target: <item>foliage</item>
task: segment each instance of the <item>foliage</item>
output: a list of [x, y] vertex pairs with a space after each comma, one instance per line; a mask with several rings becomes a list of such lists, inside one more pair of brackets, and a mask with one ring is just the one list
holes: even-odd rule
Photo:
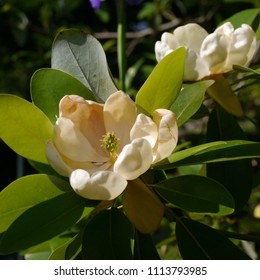
[[[28, 259], [201, 259], [250, 259], [259, 253], [259, 215], [253, 212], [259, 202], [260, 173], [259, 168], [260, 149], [259, 134], [259, 73], [257, 62], [250, 67], [234, 66], [234, 70], [221, 77], [230, 86], [221, 93], [217, 87], [217, 103], [210, 90], [216, 79], [210, 79], [189, 83], [183, 83], [183, 71], [185, 59], [185, 48], [178, 48], [155, 66], [155, 58], [149, 59], [155, 41], [151, 38], [143, 39], [141, 46], [147, 46], [143, 57], [138, 56], [138, 47], [132, 51], [132, 57], [128, 61], [130, 66], [126, 74], [126, 91], [135, 101], [139, 111], [150, 116], [158, 108], [170, 110], [175, 113], [179, 131], [178, 145], [170, 156], [154, 165], [140, 177], [143, 185], [138, 200], [130, 199], [132, 192], [127, 191], [112, 201], [101, 201], [85, 199], [77, 195], [70, 186], [69, 179], [56, 173], [48, 163], [45, 150], [45, 142], [53, 138], [53, 130], [59, 111], [59, 102], [64, 95], [75, 94], [92, 101], [104, 103], [111, 94], [116, 91], [122, 83], [118, 80], [113, 60], [113, 39], [103, 44], [88, 32], [73, 28], [60, 30], [54, 40], [51, 53], [47, 54], [51, 67], [39, 61], [32, 66], [37, 69], [32, 76], [30, 84], [31, 101], [9, 94], [0, 94], [0, 137], [14, 152], [29, 160], [35, 174], [27, 175], [13, 181], [0, 192], [0, 255], [6, 255], [18, 252]], [[163, 1], [143, 1], [136, 16], [152, 26], [170, 20], [175, 20], [171, 5], [178, 8], [180, 17], [192, 12], [197, 1]], [[22, 3], [18, 1], [8, 1], [0, 10], [6, 16], [16, 14], [25, 20], [36, 7], [41, 6], [40, 24], [47, 30], [48, 37], [57, 27], [50, 27], [50, 14], [58, 16], [56, 2], [29, 1]], [[259, 37], [259, 11], [257, 1], [251, 1], [250, 10], [246, 9], [219, 19], [218, 23], [227, 19], [238, 26], [244, 17]], [[163, 217], [158, 228], [152, 231], [142, 231], [151, 216], [142, 209], [149, 208], [146, 198], [149, 202], [163, 204]], [[97, 22], [106, 22], [110, 14], [109, 1], [101, 2], [101, 10], [91, 14]], [[241, 107], [242, 115], [228, 109], [235, 102], [225, 99], [230, 92], [236, 96], [235, 101]], [[76, 11], [82, 1], [67, 2], [61, 11], [65, 13]], [[26, 45], [21, 36], [32, 36], [27, 26], [12, 38]], [[247, 251], [240, 240], [253, 241], [254, 249]], [[135, 203], [136, 212], [123, 207], [125, 202]], [[47, 53], [50, 46], [39, 47], [38, 51]], [[223, 1], [222, 5], [230, 5], [235, 1]], [[214, 20], [221, 15], [219, 9]], [[33, 52], [29, 50], [27, 55], [34, 56]], [[154, 34], [160, 30], [154, 28]], [[40, 45], [41, 39], [35, 44]]]

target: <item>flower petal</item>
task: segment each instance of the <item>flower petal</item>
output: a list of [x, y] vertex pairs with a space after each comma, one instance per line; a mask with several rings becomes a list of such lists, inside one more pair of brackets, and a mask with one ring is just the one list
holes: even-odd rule
[[102, 171], [96, 172], [90, 175], [87, 171], [81, 169], [77, 169], [71, 173], [70, 179], [70, 183], [75, 192], [81, 196], [88, 199], [99, 200], [111, 200], [117, 197], [123, 192], [127, 185], [127, 181], [119, 175], [113, 172], [109, 171]]
[[165, 109], [158, 109], [154, 111], [153, 118], [154, 122], [157, 124], [158, 128], [158, 138], [157, 145], [154, 149], [154, 156], [153, 163], [155, 163], [169, 156], [177, 145], [178, 137], [178, 128], [176, 118], [173, 112], [170, 111]]
[[81, 161], [100, 162], [104, 162], [108, 160], [108, 157], [102, 157], [92, 146], [87, 139], [80, 131], [71, 120], [63, 117], [59, 117], [57, 121], [55, 127], [55, 144], [58, 148], [61, 153], [71, 160], [80, 162]]
[[152, 148], [149, 142], [144, 139], [139, 138], [132, 141], [132, 143], [125, 146], [122, 151], [119, 155], [114, 165], [114, 172], [120, 175], [127, 180], [131, 180], [135, 179], [145, 172], [150, 168], [152, 161], [153, 157], [152, 152]]
[[158, 229], [164, 213], [164, 205], [154, 193], [138, 178], [138, 179], [129, 182], [123, 196], [123, 208], [127, 216], [138, 230], [143, 233], [149, 233], [153, 232]]
[[194, 23], [190, 23], [179, 27], [174, 30], [174, 36], [175, 34], [177, 41], [178, 39], [179, 46], [182, 46], [192, 50], [196, 52], [197, 53], [199, 53], [203, 40], [207, 37], [208, 34], [206, 30], [199, 25]]
[[57, 172], [61, 175], [64, 176], [68, 177], [72, 171], [71, 167], [67, 165], [55, 147], [51, 140], [46, 143], [46, 155], [48, 160], [50, 164], [55, 170]]
[[161, 37], [161, 41], [157, 41], [155, 45], [155, 52], [156, 58], [158, 62], [160, 61], [167, 55], [171, 52], [179, 47], [178, 41], [177, 41], [175, 36], [172, 34], [168, 32], [164, 32]]
[[130, 142], [130, 135], [129, 133], [132, 127], [135, 122], [136, 116], [136, 106], [129, 96], [122, 92], [123, 91], [118, 91], [109, 96], [105, 103], [104, 108], [104, 119], [106, 131], [111, 133], [115, 133], [116, 137], [119, 138], [120, 143], [119, 152], [122, 148], [122, 147]]
[[142, 114], [138, 114], [136, 121], [130, 132], [130, 137], [131, 141], [138, 138], [142, 138], [147, 140], [151, 145], [153, 148], [156, 143], [158, 134], [156, 125], [152, 120], [151, 118], [141, 113]]

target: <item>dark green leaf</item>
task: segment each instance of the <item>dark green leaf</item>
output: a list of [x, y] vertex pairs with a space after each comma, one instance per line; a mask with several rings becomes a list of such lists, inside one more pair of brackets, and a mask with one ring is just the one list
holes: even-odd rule
[[169, 109], [178, 95], [181, 88], [183, 77], [183, 73], [185, 57], [185, 48], [180, 48], [167, 55], [164, 59], [158, 63], [150, 75], [136, 95], [136, 103], [140, 108], [140, 109], [145, 111], [152, 115], [155, 109], [162, 108]]
[[160, 256], [159, 255], [152, 239], [152, 236], [149, 234], [144, 234], [137, 231], [136, 231], [135, 235], [134, 248], [134, 259], [141, 260], [160, 260]]
[[105, 259], [109, 260], [118, 259], [132, 259], [131, 239], [133, 239], [133, 228], [131, 224], [124, 214], [119, 210], [115, 208], [110, 209], [112, 210], [105, 210], [99, 213], [90, 220], [85, 229], [83, 236], [82, 248], [82, 252], [84, 259]]
[[183, 85], [183, 88], [179, 94], [171, 107], [171, 110], [176, 114], [178, 126], [180, 126], [190, 119], [199, 109], [201, 107], [204, 97], [206, 91], [208, 87], [214, 83], [214, 81], [208, 80], [204, 80], [206, 81], [201, 81], [191, 84], [189, 84]]
[[3, 190], [1, 191], [0, 196], [0, 232], [5, 231], [16, 218], [28, 209], [37, 204], [62, 194], [64, 190], [58, 188], [64, 188], [65, 186], [65, 190], [69, 189], [68, 183], [58, 178], [53, 176], [49, 176], [42, 174], [35, 174], [22, 177], [14, 181]]
[[40, 69], [33, 74], [31, 81], [31, 98], [35, 105], [39, 108], [46, 114], [53, 124], [56, 122], [57, 116], [59, 116], [59, 103], [62, 98], [66, 95], [78, 95], [88, 100], [95, 100], [93, 93], [87, 88], [78, 80], [70, 75], [64, 72], [54, 69]]
[[250, 258], [241, 250], [233, 243], [227, 238], [216, 230], [209, 227], [198, 222], [189, 219], [181, 218], [176, 224], [176, 235], [179, 249], [183, 259], [194, 260], [249, 260]]
[[80, 81], [97, 96], [97, 99], [104, 101], [113, 93], [117, 91], [117, 89], [111, 78], [104, 51], [101, 45], [94, 37], [79, 30], [72, 29], [68, 30], [64, 30], [59, 33], [54, 42], [52, 50], [52, 58], [51, 60], [52, 68], [61, 70], [71, 75]]
[[234, 203], [233, 199], [231, 195], [225, 188], [225, 187], [216, 181], [209, 178], [200, 176], [192, 175], [185, 175], [163, 181], [155, 186], [158, 193], [167, 201], [176, 206], [191, 212], [208, 213], [219, 215], [226, 215], [232, 213], [234, 208]]
[[[249, 198], [251, 192], [253, 180], [253, 175], [252, 170], [251, 161], [247, 159], [239, 160], [221, 163], [212, 163], [207, 165], [207, 176], [212, 178], [222, 183], [229, 191], [235, 199], [235, 206], [236, 210], [242, 209], [247, 202]], [[234, 117], [229, 114], [221, 108], [217, 107], [211, 114], [208, 122], [207, 137], [208, 141], [225, 140], [240, 139], [244, 140], [246, 137]], [[256, 154], [257, 150], [256, 148], [252, 153], [252, 157]], [[260, 143], [259, 143], [258, 150], [260, 150]]]
[[56, 197], [40, 203], [33, 207], [27, 210], [14, 221], [1, 238], [0, 245], [0, 254], [9, 254], [30, 247], [47, 240], [61, 233], [76, 223], [79, 218], [81, 217], [86, 201], [72, 192], [67, 192]]

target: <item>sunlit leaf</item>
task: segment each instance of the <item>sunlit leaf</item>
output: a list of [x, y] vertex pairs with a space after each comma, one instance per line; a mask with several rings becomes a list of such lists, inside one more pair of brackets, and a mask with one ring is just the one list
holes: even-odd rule
[[104, 51], [100, 43], [91, 35], [79, 30], [71, 29], [60, 31], [53, 44], [51, 62], [52, 68], [61, 70], [71, 75], [80, 81], [90, 90], [96, 95], [98, 99], [105, 101], [111, 94], [117, 91], [117, 89], [110, 75]]
[[35, 205], [39, 203], [47, 200], [59, 195], [63, 193], [62, 189], [57, 188], [60, 187], [68, 188], [68, 184], [62, 180], [58, 178], [52, 176], [48, 176], [43, 174], [37, 174], [33, 175], [29, 175], [18, 179], [13, 182], [0, 192], [0, 232], [5, 231], [16, 218], [28, 209]]
[[131, 239], [133, 239], [133, 228], [131, 224], [124, 214], [119, 210], [115, 208], [111, 208], [110, 210], [104, 210], [100, 212], [94, 217], [90, 220], [85, 229], [83, 237], [82, 246], [82, 252], [84, 259], [98, 259], [103, 260], [128, 259], [132, 259]]
[[231, 214], [234, 209], [234, 202], [232, 196], [222, 184], [212, 179], [206, 177], [193, 175], [186, 175], [168, 179], [155, 185], [157, 191], [165, 200], [174, 205], [188, 211], [202, 213], [211, 213], [217, 215], [224, 215]]
[[183, 218], [178, 220], [176, 226], [176, 235], [179, 249], [183, 259], [194, 260], [249, 260], [250, 258], [240, 249], [226, 237], [217, 231], [207, 226], [195, 221], [188, 219]]
[[[68, 192], [55, 197], [46, 201], [40, 203], [27, 210], [16, 219], [3, 235], [0, 241], [0, 254], [9, 254], [30, 247], [47, 240], [61, 233], [77, 222], [81, 215], [86, 204], [86, 200], [78, 196], [73, 192]], [[19, 236], [16, 234], [19, 233]]]
[[207, 89], [207, 91], [208, 95], [212, 98], [228, 112], [234, 115], [234, 116], [241, 117], [245, 114], [244, 113], [238, 98], [233, 92], [229, 83], [224, 76], [219, 75], [215, 75], [214, 77], [215, 83]]
[[81, 82], [70, 75], [62, 71], [54, 69], [40, 69], [33, 74], [31, 81], [31, 97], [34, 104], [42, 110], [46, 114], [53, 124], [56, 122], [57, 116], [59, 116], [59, 103], [62, 97], [66, 95], [78, 95], [88, 100], [95, 100], [93, 93], [87, 88]]
[[206, 81], [200, 81], [196, 83], [183, 85], [183, 88], [171, 107], [171, 109], [175, 114], [177, 118], [178, 127], [179, 126], [180, 126], [190, 119], [194, 114], [198, 111], [202, 104], [206, 90], [210, 86], [214, 83], [214, 81], [208, 80]]
[[2, 94], [0, 96], [0, 138], [12, 149], [18, 154], [29, 159], [44, 163], [48, 163], [45, 152], [45, 142], [53, 137], [53, 127], [50, 121], [42, 111], [33, 104], [21, 98], [14, 95]]
[[136, 98], [136, 104], [143, 110], [147, 112], [152, 115], [153, 111], [159, 108], [164, 108], [169, 109], [173, 103], [179, 93], [182, 84], [184, 67], [185, 55], [185, 48], [179, 48], [168, 55], [159, 62], [154, 69], [141, 88], [138, 92]]

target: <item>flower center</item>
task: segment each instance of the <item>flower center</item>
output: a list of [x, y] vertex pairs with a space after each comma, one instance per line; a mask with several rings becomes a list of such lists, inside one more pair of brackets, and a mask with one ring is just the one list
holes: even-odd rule
[[119, 146], [119, 139], [115, 136], [114, 132], [107, 132], [103, 137], [101, 141], [102, 142], [101, 146], [110, 153], [111, 161], [114, 163], [116, 161], [117, 157], [117, 150]]

